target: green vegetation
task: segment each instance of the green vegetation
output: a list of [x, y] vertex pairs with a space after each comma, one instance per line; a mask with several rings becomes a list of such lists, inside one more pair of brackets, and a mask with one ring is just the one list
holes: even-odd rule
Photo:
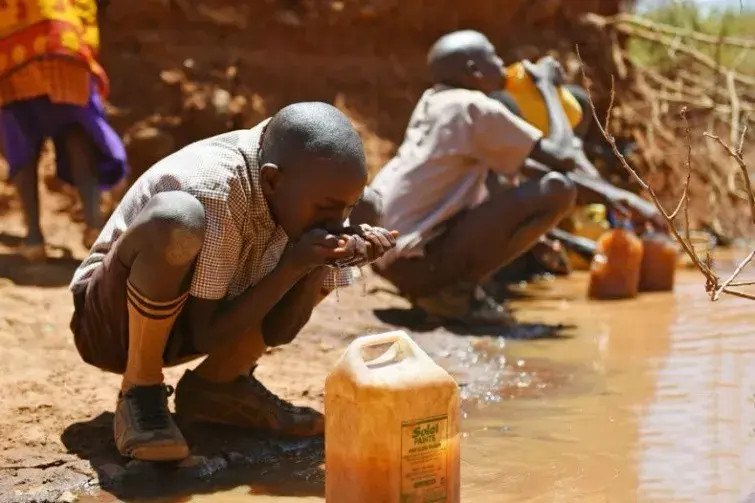
[[[726, 37], [755, 38], [755, 8], [750, 1], [742, 2], [743, 8], [731, 6], [725, 9], [717, 8], [702, 9], [693, 2], [686, 0], [671, 0], [666, 2], [657, 2], [656, 6], [643, 9], [641, 15], [653, 21], [718, 37], [722, 36]], [[685, 39], [684, 43], [711, 57], [714, 61], [720, 61], [723, 66], [736, 69], [738, 73], [755, 75], [755, 49], [747, 49], [703, 43]], [[633, 61], [640, 65], [664, 69], [673, 66], [670, 48], [648, 41], [632, 39], [629, 45], [629, 54]]]

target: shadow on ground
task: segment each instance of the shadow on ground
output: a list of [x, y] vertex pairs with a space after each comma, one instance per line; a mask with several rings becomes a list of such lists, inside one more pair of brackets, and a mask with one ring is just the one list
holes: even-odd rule
[[87, 421], [70, 425], [62, 434], [61, 440], [70, 453], [88, 461], [98, 478], [83, 489], [87, 491], [105, 491], [120, 499], [161, 498], [160, 501], [187, 501], [191, 495], [212, 493], [248, 485], [250, 494], [264, 494], [276, 496], [324, 496], [324, 447], [322, 439], [275, 439], [232, 427], [202, 424], [177, 420], [192, 448], [192, 457], [180, 464], [154, 463], [124, 460], [117, 452], [112, 437], [113, 414], [108, 412]]
[[421, 310], [415, 309], [388, 308], [374, 310], [375, 316], [384, 323], [404, 328], [417, 333], [431, 332], [441, 327], [456, 335], [469, 336], [478, 336], [499, 337], [507, 339], [526, 340], [557, 339], [571, 338], [568, 332], [575, 327], [571, 325], [560, 324], [554, 325], [539, 323], [522, 323], [518, 322], [505, 326], [470, 326], [446, 323], [429, 319]]
[[[26, 258], [19, 254], [11, 253], [0, 254], [0, 278], [8, 279], [19, 286], [56, 287], [69, 285], [74, 272], [81, 262], [73, 257], [71, 251], [65, 248], [53, 249], [56, 256], [50, 257], [40, 263], [30, 263]], [[12, 249], [21, 245], [21, 238], [5, 233], [0, 233], [0, 246]]]

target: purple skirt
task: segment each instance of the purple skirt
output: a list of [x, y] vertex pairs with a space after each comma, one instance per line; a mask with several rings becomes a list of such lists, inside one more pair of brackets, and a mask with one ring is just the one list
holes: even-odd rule
[[92, 85], [88, 104], [84, 106], [51, 103], [47, 96], [9, 103], [3, 106], [0, 112], [0, 124], [5, 155], [10, 167], [11, 180], [19, 170], [33, 160], [44, 139], [51, 138], [55, 146], [57, 175], [63, 181], [70, 184], [74, 183], [64, 140], [66, 132], [72, 127], [77, 125], [83, 128], [99, 151], [97, 169], [100, 184], [103, 189], [111, 188], [126, 176], [128, 169], [125, 150], [120, 137], [107, 122], [103, 105], [94, 85]]

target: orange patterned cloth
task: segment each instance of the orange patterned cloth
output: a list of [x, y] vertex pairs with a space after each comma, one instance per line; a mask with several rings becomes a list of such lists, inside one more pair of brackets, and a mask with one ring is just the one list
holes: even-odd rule
[[105, 99], [109, 92], [109, 82], [106, 74], [96, 60], [99, 47], [99, 34], [96, 20], [97, 8], [95, 0], [0, 0], [0, 104], [47, 95], [52, 102], [84, 105], [88, 102], [92, 76], [100, 95]]

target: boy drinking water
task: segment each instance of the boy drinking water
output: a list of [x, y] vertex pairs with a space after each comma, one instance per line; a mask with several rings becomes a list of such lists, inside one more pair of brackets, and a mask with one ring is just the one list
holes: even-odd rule
[[323, 416], [313, 409], [296, 407], [271, 394], [252, 374], [265, 348], [291, 342], [308, 320], [315, 305], [337, 286], [353, 282], [349, 268], [333, 268], [335, 263], [359, 266], [373, 261], [395, 246], [395, 233], [365, 225], [344, 229], [344, 222], [365, 188], [367, 176], [362, 142], [347, 118], [331, 105], [313, 102], [290, 105], [251, 130], [234, 131], [194, 143], [158, 162], [134, 183], [112, 216], [71, 282], [75, 306], [71, 326], [78, 350], [86, 363], [124, 375], [113, 422], [116, 446], [123, 455], [145, 460], [177, 460], [188, 456], [188, 445], [169, 413], [167, 398], [174, 390], [163, 382], [162, 368], [208, 355], [193, 371], [187, 371], [176, 387], [176, 412], [191, 418], [294, 435], [315, 435], [323, 433]]

